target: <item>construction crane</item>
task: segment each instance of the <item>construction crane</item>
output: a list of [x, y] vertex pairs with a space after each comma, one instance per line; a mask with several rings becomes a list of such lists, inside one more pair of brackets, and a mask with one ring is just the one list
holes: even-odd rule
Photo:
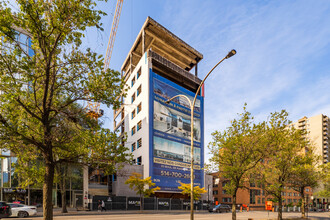
[[117, 0], [116, 8], [112, 24], [112, 26], [108, 43], [105, 59], [104, 64], [104, 70], [107, 70], [109, 67], [110, 62], [113, 48], [116, 35], [119, 21], [120, 16], [123, 3], [123, 0]]
[[[116, 35], [120, 16], [123, 3], [123, 0], [117, 0], [116, 8], [113, 20], [109, 39], [105, 57], [104, 66], [104, 71], [106, 71], [109, 67], [110, 62], [113, 48]], [[88, 115], [96, 119], [104, 115], [102, 114], [104, 113], [102, 109], [100, 109], [100, 103], [88, 101], [86, 106], [85, 108]]]

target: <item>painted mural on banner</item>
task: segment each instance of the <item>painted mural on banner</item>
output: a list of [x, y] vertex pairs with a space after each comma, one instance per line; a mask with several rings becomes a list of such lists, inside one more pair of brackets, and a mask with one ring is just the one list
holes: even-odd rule
[[164, 191], [179, 191], [178, 187], [181, 182], [186, 183], [190, 183], [190, 165], [191, 161], [190, 154], [191, 150], [190, 143], [191, 135], [193, 135], [194, 143], [194, 185], [203, 187], [203, 174], [202, 165], [204, 164], [203, 133], [203, 97], [198, 96], [194, 110], [194, 125], [193, 134], [191, 134], [191, 129], [190, 106], [188, 101], [182, 97], [175, 98], [171, 103], [166, 104], [165, 101], [177, 95], [182, 94], [187, 96], [192, 101], [194, 97], [194, 93], [150, 71], [150, 106], [152, 106], [150, 113], [150, 118], [154, 120], [150, 123], [151, 138], [150, 143], [152, 143], [150, 147], [150, 175], [155, 183]]

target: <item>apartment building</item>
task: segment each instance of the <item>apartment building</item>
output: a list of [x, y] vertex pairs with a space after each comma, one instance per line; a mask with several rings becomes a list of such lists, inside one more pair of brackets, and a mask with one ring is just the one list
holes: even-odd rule
[[293, 123], [294, 126], [299, 129], [306, 131], [306, 137], [310, 139], [315, 148], [315, 153], [320, 156], [321, 160], [320, 158], [319, 164], [325, 164], [329, 162], [329, 152], [330, 154], [329, 147], [329, 143], [330, 133], [329, 135], [330, 122], [328, 116], [322, 114], [307, 118], [306, 116], [298, 120], [297, 122]]
[[[330, 153], [329, 149], [330, 127], [330, 121], [327, 115], [320, 114], [312, 117], [304, 117], [293, 123], [296, 128], [306, 131], [306, 136], [312, 143], [315, 149], [315, 153], [320, 157], [319, 165], [325, 164], [329, 162]], [[323, 209], [329, 206], [330, 202], [330, 198], [318, 197], [315, 193], [321, 189], [322, 189], [322, 183], [318, 188], [314, 189], [313, 201], [314, 205], [317, 209]]]

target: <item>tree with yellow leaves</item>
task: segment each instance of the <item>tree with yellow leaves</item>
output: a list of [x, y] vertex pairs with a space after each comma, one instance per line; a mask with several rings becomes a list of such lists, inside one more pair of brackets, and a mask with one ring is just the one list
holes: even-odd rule
[[[199, 186], [195, 186], [193, 189], [193, 198], [194, 200], [198, 200], [201, 196], [201, 194], [203, 194], [207, 192], [204, 188], [200, 188]], [[191, 187], [190, 183], [187, 184], [180, 182], [180, 186], [178, 186], [178, 189], [182, 190], [181, 194], [182, 193], [184, 195], [191, 195]]]
[[153, 183], [150, 176], [144, 179], [142, 178], [142, 174], [134, 172], [125, 182], [125, 184], [129, 184], [129, 188], [135, 191], [140, 197], [140, 210], [143, 210], [142, 201], [142, 200], [144, 197], [148, 197], [154, 193], [156, 191], [161, 189], [158, 187], [154, 187], [155, 185], [155, 183]]

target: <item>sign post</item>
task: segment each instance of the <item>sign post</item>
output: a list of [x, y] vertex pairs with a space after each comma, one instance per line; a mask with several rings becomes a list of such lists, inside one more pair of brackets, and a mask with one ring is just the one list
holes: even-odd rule
[[272, 201], [266, 201], [265, 205], [265, 209], [268, 210], [268, 220], [269, 218], [269, 213], [272, 209]]

